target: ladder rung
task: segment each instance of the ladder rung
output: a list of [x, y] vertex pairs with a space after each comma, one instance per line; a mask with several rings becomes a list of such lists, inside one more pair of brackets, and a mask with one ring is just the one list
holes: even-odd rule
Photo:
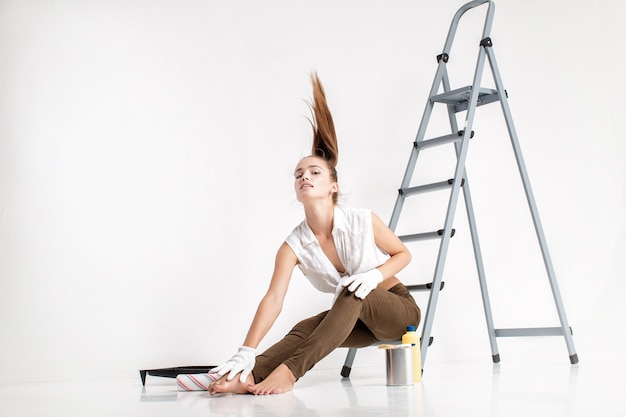
[[[453, 185], [453, 178], [448, 180], [435, 183], [418, 186], [401, 189], [399, 189], [399, 193], [406, 197], [417, 194], [449, 188]], [[463, 186], [465, 181], [463, 178], [461, 181], [461, 186]]]
[[[462, 130], [457, 132], [431, 139], [419, 141], [415, 141], [414, 144], [415, 147], [421, 150], [429, 148], [462, 140], [464, 130]], [[474, 135], [473, 130], [470, 135], [471, 139]]]
[[[410, 291], [429, 291], [431, 290], [433, 286], [432, 282], [429, 283], [421, 284], [406, 285], [406, 288]], [[440, 283], [440, 291], [443, 290], [445, 284], [445, 280]]]
[[[495, 329], [495, 337], [515, 337], [538, 336], [563, 336], [563, 329], [560, 327], [545, 327], [543, 328], [523, 328], [501, 329]], [[570, 326], [570, 333], [574, 334], [573, 333]]]
[[[415, 234], [400, 236], [399, 237], [402, 242], [412, 242], [422, 240], [435, 239], [440, 238], [445, 230], [441, 229], [436, 231], [423, 233]], [[450, 237], [453, 237], [455, 233], [455, 229], [452, 229]]]

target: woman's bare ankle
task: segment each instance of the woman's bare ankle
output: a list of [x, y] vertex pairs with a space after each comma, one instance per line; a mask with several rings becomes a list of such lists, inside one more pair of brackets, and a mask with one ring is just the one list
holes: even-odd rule
[[286, 365], [281, 364], [264, 380], [258, 384], [250, 385], [248, 388], [249, 392], [256, 395], [279, 394], [292, 391], [295, 385], [296, 379], [291, 370]]

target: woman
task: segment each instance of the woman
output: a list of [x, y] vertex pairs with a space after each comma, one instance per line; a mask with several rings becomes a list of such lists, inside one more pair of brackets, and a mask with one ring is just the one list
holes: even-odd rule
[[[280, 247], [276, 256], [275, 267], [269, 287], [258, 308], [243, 345], [233, 357], [207, 374], [179, 375], [176, 382], [185, 390], [208, 390], [211, 394], [226, 393], [278, 394], [292, 390], [296, 381], [324, 357], [338, 347], [364, 347], [381, 340], [398, 340], [409, 325], [418, 326], [421, 311], [404, 285], [394, 276], [410, 262], [411, 255], [399, 238], [370, 210], [341, 208], [337, 204], [339, 188], [336, 170], [338, 150], [334, 126], [323, 88], [316, 74], [312, 75], [313, 91], [314, 136], [312, 156], [304, 158], [296, 165], [294, 187], [297, 198], [304, 206], [305, 220], [295, 228]], [[293, 271], [296, 264], [319, 291], [335, 294], [332, 308], [297, 324], [283, 339], [256, 357], [256, 349], [279, 315]]]

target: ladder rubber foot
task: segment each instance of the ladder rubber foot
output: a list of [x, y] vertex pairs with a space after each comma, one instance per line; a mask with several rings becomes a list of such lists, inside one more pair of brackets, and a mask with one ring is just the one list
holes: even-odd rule
[[570, 355], [570, 361], [572, 365], [577, 364], [579, 361], [577, 354], [572, 354], [574, 355]]
[[351, 372], [351, 367], [343, 366], [342, 370], [341, 371], [341, 376], [347, 378], [348, 378]]
[[494, 363], [500, 363], [500, 357], [499, 352], [498, 354], [492, 355], [493, 364]]

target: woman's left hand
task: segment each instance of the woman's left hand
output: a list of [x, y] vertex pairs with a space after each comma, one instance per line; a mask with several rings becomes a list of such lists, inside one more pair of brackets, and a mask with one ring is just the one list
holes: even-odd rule
[[355, 296], [364, 300], [370, 292], [377, 287], [379, 283], [383, 281], [383, 274], [376, 268], [364, 273], [356, 274], [342, 279], [342, 283], [343, 287], [348, 287], [349, 292], [354, 292]]

